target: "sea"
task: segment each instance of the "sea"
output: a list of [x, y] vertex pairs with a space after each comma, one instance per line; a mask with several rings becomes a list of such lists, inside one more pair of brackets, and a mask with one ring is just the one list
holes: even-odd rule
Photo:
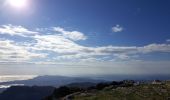
[[[0, 83], [5, 82], [15, 81], [20, 80], [27, 80], [32, 79], [38, 76], [36, 75], [0, 75]], [[25, 84], [9, 84], [7, 85], [0, 85], [0, 88], [8, 88], [12, 86], [22, 86]]]

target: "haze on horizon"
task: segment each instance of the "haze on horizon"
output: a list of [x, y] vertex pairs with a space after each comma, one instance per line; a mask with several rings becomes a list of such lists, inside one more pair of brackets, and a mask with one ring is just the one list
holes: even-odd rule
[[170, 0], [95, 0], [23, 0], [0, 0], [0, 75], [64, 75], [69, 76], [76, 75], [80, 76], [87, 75], [162, 75], [168, 75], [170, 68]]

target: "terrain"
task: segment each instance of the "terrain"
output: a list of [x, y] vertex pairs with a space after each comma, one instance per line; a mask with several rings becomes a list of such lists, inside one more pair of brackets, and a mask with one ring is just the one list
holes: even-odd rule
[[169, 100], [170, 98], [170, 81], [162, 80], [155, 80], [157, 81], [149, 80], [133, 80], [113, 81], [109, 81], [112, 79], [106, 80], [101, 80], [104, 78], [84, 78], [74, 77], [54, 76], [40, 76], [33, 79], [20, 81], [16, 81], [6, 82], [0, 83], [0, 85], [25, 84], [22, 86], [10, 86], [12, 87], [6, 89], [2, 88], [0, 95], [0, 100], [145, 100], [143, 99], [150, 100]]
[[[83, 90], [84, 89], [75, 89], [63, 87], [56, 89], [55, 90], [52, 95], [46, 98], [45, 100], [145, 100], [169, 100], [170, 98], [170, 86], [169, 82], [163, 81], [160, 82], [162, 83], [147, 83], [145, 82], [140, 84], [132, 81], [123, 81], [121, 82], [103, 83], [98, 83], [95, 87], [91, 87], [87, 89]], [[59, 95], [59, 93], [61, 93], [63, 92], [66, 94]], [[73, 91], [74, 89], [74, 93]]]
[[104, 89], [100, 91], [90, 91], [81, 93], [77, 95], [75, 95], [73, 100], [145, 100], [143, 99], [148, 100], [169, 100], [170, 98], [170, 87], [168, 87], [164, 85], [143, 85], [141, 86], [125, 87], [120, 87], [115, 89], [111, 87], [107, 87]]
[[55, 88], [54, 87], [46, 86], [34, 86], [30, 87], [26, 86], [13, 86], [7, 89], [3, 92], [0, 94], [0, 100], [40, 100], [45, 97], [49, 95], [53, 92]]

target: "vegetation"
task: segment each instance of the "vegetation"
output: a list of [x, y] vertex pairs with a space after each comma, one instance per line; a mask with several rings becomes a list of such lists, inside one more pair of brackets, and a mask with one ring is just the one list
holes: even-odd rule
[[167, 84], [157, 84], [147, 83], [135, 84], [135, 82], [133, 81], [123, 81], [117, 82], [113, 81], [115, 82], [100, 83], [95, 86], [90, 87], [85, 89], [86, 88], [75, 88], [61, 87], [55, 90], [53, 94], [54, 95], [48, 96], [52, 98], [47, 98], [46, 100], [64, 99], [65, 100], [145, 100], [169, 100], [170, 98], [170, 86]]
[[0, 100], [40, 100], [45, 97], [53, 93], [53, 92], [55, 88], [56, 87], [46, 86], [31, 86], [33, 87], [25, 86], [13, 86], [7, 89], [2, 93], [0, 95]]
[[73, 87], [62, 86], [54, 90], [53, 94], [45, 98], [44, 100], [53, 100], [53, 98], [55, 98], [59, 99], [64, 97], [68, 95], [73, 93], [82, 91], [84, 89]]
[[145, 100], [143, 99], [148, 100], [169, 100], [170, 98], [170, 87], [169, 87], [166, 85], [155, 85], [149, 84], [145, 84], [143, 85], [127, 87], [119, 87], [115, 88], [109, 87], [111, 88], [107, 87], [106, 86], [103, 90], [97, 91], [97, 89], [94, 93], [94, 91], [89, 91], [85, 93], [80, 93], [82, 94], [76, 95], [74, 96], [74, 100]]

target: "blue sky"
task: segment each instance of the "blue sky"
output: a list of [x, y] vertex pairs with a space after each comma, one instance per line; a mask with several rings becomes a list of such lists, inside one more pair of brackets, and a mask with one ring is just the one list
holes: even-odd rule
[[[0, 70], [1, 74], [55, 74], [68, 75], [111, 74], [169, 74], [170, 66], [169, 60], [170, 60], [170, 0], [94, 0], [26, 0], [26, 5], [21, 8], [12, 6], [9, 2], [11, 0], [0, 0]], [[21, 69], [17, 71], [13, 69], [16, 68]]]

